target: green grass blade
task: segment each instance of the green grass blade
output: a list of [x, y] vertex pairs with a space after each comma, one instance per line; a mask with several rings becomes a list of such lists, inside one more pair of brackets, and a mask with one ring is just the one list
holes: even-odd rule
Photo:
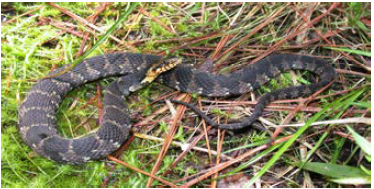
[[357, 144], [364, 152], [370, 156], [371, 156], [371, 143], [368, 141], [363, 137], [354, 131], [351, 127], [347, 126], [346, 126], [348, 130], [352, 135], [354, 139]]
[[306, 170], [320, 174], [330, 178], [332, 178], [328, 180], [338, 183], [343, 184], [370, 184], [370, 179], [371, 181], [370, 175], [368, 175], [363, 171], [359, 168], [345, 165], [342, 165], [330, 163], [308, 162], [304, 163], [303, 162], [299, 162], [297, 163], [291, 163], [294, 165]]
[[[298, 130], [291, 139], [287, 141], [283, 147], [281, 147], [279, 151], [269, 160], [267, 164], [265, 164], [263, 168], [251, 179], [247, 185], [248, 186], [252, 185], [255, 181], [265, 173], [280, 157], [293, 143], [311, 124], [321, 118], [325, 117], [329, 115], [337, 109], [343, 106], [346, 108], [356, 99], [365, 91], [365, 87], [364, 89], [358, 91], [354, 91], [327, 105], [319, 112], [308, 120], [305, 125]], [[319, 139], [319, 144], [321, 144], [324, 139], [322, 136], [320, 140]], [[312, 153], [315, 151], [319, 145], [317, 145], [313, 148]], [[308, 160], [311, 154], [311, 153], [309, 153], [307, 157]], [[345, 103], [339, 103], [344, 100]], [[340, 114], [335, 115], [340, 117]]]
[[[332, 103], [332, 110], [329, 112], [334, 112], [338, 110], [340, 110], [339, 113], [335, 114], [335, 116], [331, 119], [336, 119], [340, 117], [345, 110], [352, 104], [354, 100], [358, 98], [363, 92], [364, 94], [365, 89], [361, 89], [363, 90], [355, 91], [354, 91], [342, 97], [341, 97], [333, 102]], [[325, 132], [319, 139], [315, 146], [310, 150], [305, 160], [308, 160], [321, 145], [326, 137], [327, 137], [329, 133], [327, 132]]]
[[358, 50], [346, 48], [342, 47], [342, 48], [329, 47], [325, 47], [325, 48], [333, 50], [342, 51], [354, 54], [361, 55], [369, 57], [371, 57], [371, 52], [367, 51]]
[[130, 3], [130, 6], [108, 30], [95, 44], [92, 48], [85, 52], [82, 56], [77, 59], [67, 68], [54, 76], [57, 76], [62, 74], [70, 70], [76, 65], [83, 61], [86, 58], [98, 47], [107, 39], [108, 39], [109, 35], [116, 29], [119, 24], [125, 21], [132, 11], [139, 3], [137, 2]]
[[262, 158], [267, 155], [273, 151], [277, 149], [282, 145], [285, 143], [278, 143], [280, 144], [276, 144], [265, 150], [261, 152], [246, 162], [241, 164], [241, 165], [237, 167], [231, 171], [224, 175], [222, 177], [232, 175], [239, 172], [240, 171], [246, 168], [250, 165], [254, 163], [258, 160]]
[[[306, 162], [304, 167], [302, 167], [303, 169], [317, 173], [321, 174], [322, 175], [334, 178], [358, 177], [367, 176], [362, 170], [356, 167], [349, 166], [330, 163], [309, 162]], [[301, 168], [303, 164], [303, 162], [299, 162], [295, 163], [290, 163]]]
[[332, 107], [332, 104], [328, 104], [330, 105], [325, 106], [322, 110], [307, 121], [305, 125], [298, 130], [291, 139], [287, 141], [273, 157], [269, 160], [267, 164], [265, 164], [263, 168], [253, 177], [251, 179], [247, 184], [247, 186], [249, 186], [253, 185], [255, 181], [259, 178], [269, 169], [274, 165], [274, 164], [280, 157], [299, 137], [309, 126], [319, 118]]
[[83, 56], [73, 63], [78, 63], [82, 61], [84, 59], [98, 47], [107, 39], [112, 32], [116, 29], [119, 24], [125, 21], [135, 7], [140, 3], [137, 2], [133, 2], [135, 3], [131, 3], [129, 8], [121, 15], [120, 16], [119, 18], [108, 30], [97, 42], [94, 46], [85, 53], [84, 54]]

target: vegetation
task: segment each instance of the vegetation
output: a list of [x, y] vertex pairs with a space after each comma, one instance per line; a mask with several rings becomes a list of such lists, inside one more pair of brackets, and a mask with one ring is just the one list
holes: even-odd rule
[[[85, 3], [2, 3], [1, 52], [1, 151], [1, 183], [3, 187], [173, 187], [224, 187], [237, 186], [286, 187], [333, 187], [356, 186], [366, 187], [370, 186], [371, 138], [370, 116], [371, 108], [370, 66], [371, 50], [371, 14], [370, 3], [147, 3]], [[17, 128], [17, 108], [33, 84], [52, 70], [70, 62], [78, 63], [83, 58], [115, 51], [124, 51], [179, 56], [198, 66], [210, 61], [214, 63], [214, 72], [228, 73], [254, 62], [276, 51], [314, 56], [326, 59], [335, 67], [340, 76], [330, 88], [308, 98], [277, 101], [268, 106], [260, 122], [267, 129], [263, 130], [250, 129], [238, 132], [225, 131], [207, 126], [190, 111], [181, 106], [164, 104], [162, 100], [170, 97], [197, 104], [203, 110], [223, 121], [239, 119], [251, 112], [257, 98], [270, 91], [292, 85], [307, 84], [316, 79], [310, 72], [296, 71], [285, 73], [252, 93], [229, 99], [215, 99], [201, 98], [194, 94], [181, 94], [159, 84], [153, 84], [133, 94], [128, 101], [134, 120], [133, 135], [121, 149], [107, 160], [77, 166], [55, 163], [37, 155], [21, 140]], [[61, 134], [67, 137], [80, 136], [98, 127], [98, 118], [102, 111], [101, 99], [106, 87], [114, 78], [106, 78], [73, 91], [65, 98], [57, 116]], [[149, 174], [158, 178], [150, 179]]]

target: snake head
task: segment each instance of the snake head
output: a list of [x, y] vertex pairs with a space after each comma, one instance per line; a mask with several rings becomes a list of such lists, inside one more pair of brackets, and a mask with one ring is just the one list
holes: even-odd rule
[[182, 62], [182, 60], [183, 59], [174, 57], [172, 58], [162, 59], [162, 60], [154, 64], [146, 71], [145, 75], [143, 74], [136, 73], [127, 75], [122, 77], [118, 80], [118, 86], [119, 86], [122, 93], [126, 96], [131, 92], [137, 91], [138, 90], [144, 87], [152, 82], [161, 74], [173, 68]]
[[142, 85], [146, 85], [152, 82], [161, 74], [175, 67], [179, 64], [182, 63], [182, 59], [177, 57], [168, 57], [170, 58], [160, 60], [160, 63], [152, 65], [148, 71], [146, 73], [144, 79], [140, 82]]

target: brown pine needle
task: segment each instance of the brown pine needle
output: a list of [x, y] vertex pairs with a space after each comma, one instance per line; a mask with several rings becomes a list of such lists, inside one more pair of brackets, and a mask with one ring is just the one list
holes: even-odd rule
[[176, 188], [177, 188], [177, 185], [176, 185], [172, 183], [162, 179], [149, 173], [137, 168], [137, 167], [132, 166], [122, 161], [121, 161], [114, 157], [110, 155], [109, 154], [107, 158], [110, 160], [120, 164], [128, 168], [133, 170], [134, 171], [141, 173], [148, 176], [165, 184], [171, 187]]

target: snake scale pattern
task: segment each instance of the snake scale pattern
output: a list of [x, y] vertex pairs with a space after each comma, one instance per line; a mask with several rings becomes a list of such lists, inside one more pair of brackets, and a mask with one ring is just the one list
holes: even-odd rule
[[[85, 59], [68, 71], [56, 76], [56, 74], [64, 70], [67, 66], [52, 71], [49, 75], [54, 77], [44, 78], [37, 82], [28, 93], [24, 101], [19, 108], [19, 116], [18, 125], [20, 134], [24, 141], [38, 154], [52, 160], [65, 163], [78, 164], [93, 160], [102, 159], [120, 147], [127, 137], [129, 133], [131, 122], [125, 100], [133, 83], [139, 82], [155, 62], [161, 61], [162, 57], [148, 54], [118, 53], [112, 53]], [[264, 107], [272, 101], [282, 99], [288, 99], [311, 95], [334, 80], [336, 72], [326, 61], [308, 56], [285, 54], [274, 54], [242, 69], [227, 75], [218, 75], [195, 69], [190, 65], [181, 64], [159, 76], [156, 81], [180, 91], [190, 93], [196, 93], [202, 96], [215, 97], [222, 97], [237, 96], [257, 89], [262, 85], [283, 72], [290, 70], [307, 70], [319, 75], [319, 81], [308, 85], [296, 86], [282, 89], [266, 94], [260, 98], [251, 116], [237, 124], [220, 125], [220, 127], [228, 129], [238, 129], [248, 126], [262, 114]], [[71, 139], [62, 137], [57, 130], [56, 112], [65, 95], [70, 91], [86, 83], [108, 77], [117, 75], [119, 79], [111, 83], [108, 87], [103, 100], [104, 107], [102, 124], [98, 130], [82, 137]]]

